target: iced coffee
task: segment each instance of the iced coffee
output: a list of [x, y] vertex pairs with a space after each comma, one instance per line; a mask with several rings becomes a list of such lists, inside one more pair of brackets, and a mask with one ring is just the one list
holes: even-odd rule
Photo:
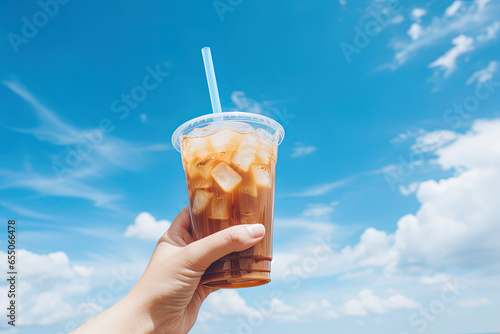
[[232, 253], [222, 258], [211, 265], [202, 278], [202, 283], [207, 286], [222, 288], [232, 288], [256, 286], [268, 283], [270, 279], [270, 264], [272, 257], [272, 241], [274, 201], [275, 168], [277, 157], [277, 147], [276, 138], [262, 128], [254, 129], [251, 125], [235, 122], [226, 122], [215, 130], [213, 124], [203, 128], [196, 128], [185, 135], [180, 143], [182, 158], [186, 176], [194, 239], [199, 239], [234, 225], [259, 223], [264, 225], [266, 229], [265, 237], [256, 245], [244, 251]]

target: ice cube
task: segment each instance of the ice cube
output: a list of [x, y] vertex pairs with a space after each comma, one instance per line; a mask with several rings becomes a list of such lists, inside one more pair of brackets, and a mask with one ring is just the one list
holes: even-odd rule
[[226, 122], [224, 125], [225, 128], [228, 128], [236, 131], [242, 134], [245, 133], [253, 132], [254, 130], [254, 128], [250, 125], [246, 123], [242, 122], [236, 122], [232, 121], [234, 122]]
[[209, 209], [208, 217], [212, 219], [223, 220], [227, 220], [231, 218], [232, 203], [230, 195], [225, 194], [224, 195], [212, 198], [210, 202]]
[[228, 192], [232, 190], [242, 181], [242, 177], [235, 171], [225, 162], [220, 162], [215, 168], [214, 167], [210, 173], [213, 178], [217, 183], [224, 191]]
[[210, 192], [203, 190], [197, 190], [194, 197], [192, 207], [192, 213], [194, 214], [198, 214], [202, 213], [212, 197], [214, 197], [214, 194]]
[[264, 164], [268, 164], [270, 159], [273, 154], [276, 161], [276, 155], [277, 151], [274, 138], [268, 132], [260, 128], [255, 131], [258, 136], [258, 141], [259, 145], [255, 157], [256, 162]]
[[273, 153], [273, 147], [270, 143], [265, 140], [261, 138], [258, 138], [258, 142], [259, 144], [257, 150], [255, 154], [255, 158], [256, 162], [267, 165]]
[[252, 164], [251, 169], [252, 175], [254, 180], [257, 185], [269, 188], [273, 187], [272, 186], [272, 180], [270, 170], [268, 166], [260, 164]]
[[251, 178], [245, 177], [242, 181], [238, 188], [238, 190], [240, 193], [247, 194], [251, 196], [256, 197], [257, 195], [257, 187], [255, 183]]
[[211, 127], [211, 125], [208, 125], [208, 126], [201, 128], [195, 128], [185, 137], [193, 138], [205, 136], [208, 134]]
[[219, 151], [232, 150], [234, 151], [237, 147], [239, 143], [238, 138], [239, 140], [240, 134], [230, 129], [224, 128], [209, 136], [210, 143], [215, 150]]
[[195, 167], [197, 172], [206, 178], [210, 178], [210, 172], [216, 161], [214, 155], [210, 155], [203, 158], [196, 162]]
[[207, 140], [204, 138], [184, 138], [182, 142], [182, 146], [181, 151], [183, 157], [186, 162], [193, 160], [196, 156], [201, 156], [209, 152], [209, 148]]
[[237, 209], [238, 209], [241, 216], [241, 217], [246, 216], [250, 216], [257, 213], [259, 202], [258, 198], [247, 193], [244, 193], [240, 191], [238, 193], [238, 199], [237, 203], [238, 205]]
[[205, 178], [198, 175], [198, 176], [191, 177], [190, 180], [191, 187], [197, 189], [207, 189], [212, 187], [213, 182], [211, 178]]
[[186, 170], [191, 187], [198, 189], [204, 189], [208, 188], [212, 186], [212, 179], [210, 173], [211, 169], [215, 164], [215, 155], [210, 155], [199, 159], [194, 159], [190, 162], [185, 165]]
[[258, 145], [257, 137], [254, 133], [244, 134], [238, 147], [234, 153], [231, 158], [231, 162], [232, 162], [242, 170], [246, 172], [249, 168], [254, 159], [254, 155], [257, 149]]
[[274, 142], [274, 138], [273, 137], [270, 133], [265, 130], [261, 128], [260, 128], [256, 130], [255, 129], [255, 133], [261, 138], [265, 140], [270, 143], [272, 143]]
[[224, 128], [209, 136], [209, 140], [212, 147], [213, 151], [218, 153], [220, 159], [228, 163], [230, 162], [230, 159], [233, 153], [239, 145], [240, 134], [230, 129]]

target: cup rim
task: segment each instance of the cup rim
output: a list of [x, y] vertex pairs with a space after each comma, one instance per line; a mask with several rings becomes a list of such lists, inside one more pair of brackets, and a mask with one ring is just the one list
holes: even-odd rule
[[277, 136], [277, 145], [281, 144], [284, 138], [285, 132], [281, 124], [269, 117], [259, 114], [237, 111], [230, 111], [232, 112], [213, 113], [200, 116], [185, 122], [176, 129], [173, 134], [171, 140], [173, 147], [180, 153], [180, 145], [182, 140], [183, 132], [195, 123], [205, 121], [211, 118], [221, 118], [217, 121], [227, 121], [227, 120], [259, 123], [270, 127], [276, 130], [275, 136]]

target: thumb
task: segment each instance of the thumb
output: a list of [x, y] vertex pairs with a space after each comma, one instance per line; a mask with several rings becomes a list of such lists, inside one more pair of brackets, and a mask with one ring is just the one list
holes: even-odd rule
[[193, 266], [195, 270], [206, 270], [213, 262], [230, 253], [245, 250], [255, 245], [262, 239], [265, 233], [265, 227], [261, 224], [244, 224], [230, 227], [201, 239], [190, 244], [184, 248], [185, 255]]

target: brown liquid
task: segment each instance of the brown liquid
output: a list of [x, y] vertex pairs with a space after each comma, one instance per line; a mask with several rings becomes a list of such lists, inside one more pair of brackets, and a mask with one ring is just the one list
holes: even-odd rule
[[194, 139], [188, 138], [183, 139], [181, 152], [186, 176], [193, 233], [196, 240], [234, 225], [262, 223], [266, 229], [265, 237], [256, 245], [244, 251], [232, 253], [213, 263], [206, 271], [201, 281], [206, 286], [221, 288], [238, 288], [262, 285], [270, 282], [270, 264], [272, 257], [275, 163], [276, 165], [276, 147], [253, 133], [242, 134], [233, 130], [225, 129], [210, 135]]

